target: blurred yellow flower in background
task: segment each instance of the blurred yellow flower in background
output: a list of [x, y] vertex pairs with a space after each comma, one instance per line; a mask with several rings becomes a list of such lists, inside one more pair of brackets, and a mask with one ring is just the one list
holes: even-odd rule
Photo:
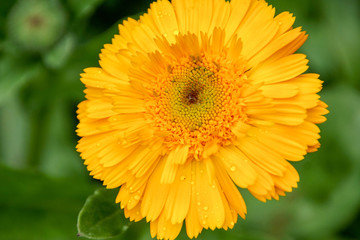
[[262, 201], [277, 199], [297, 186], [299, 179], [298, 173], [288, 161], [298, 161], [303, 159], [307, 152], [314, 152], [319, 146], [319, 128], [315, 125], [325, 121], [326, 106], [317, 94], [323, 85], [317, 74], [303, 73], [308, 69], [306, 55], [293, 53], [305, 42], [307, 35], [299, 28], [292, 28], [295, 19], [288, 11], [275, 16], [275, 9], [262, 0], [185, 0], [161, 1], [152, 4], [148, 12], [137, 21], [129, 19], [119, 26], [120, 35], [115, 35], [112, 44], [106, 44], [100, 55], [100, 68], [87, 68], [80, 79], [85, 85], [86, 100], [79, 104], [78, 117], [80, 121], [77, 132], [81, 138], [77, 148], [94, 178], [102, 180], [108, 188], [120, 188], [117, 198], [127, 217], [136, 222], [144, 218], [150, 222], [151, 236], [163, 239], [174, 239], [179, 233], [185, 220], [187, 234], [190, 238], [197, 237], [203, 229], [232, 228], [237, 221], [238, 215], [245, 219], [246, 209], [245, 203], [237, 187], [248, 189], [256, 198]]

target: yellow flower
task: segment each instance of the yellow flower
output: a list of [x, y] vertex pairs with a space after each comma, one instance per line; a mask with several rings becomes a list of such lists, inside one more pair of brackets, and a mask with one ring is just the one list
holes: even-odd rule
[[80, 121], [77, 132], [81, 138], [77, 148], [94, 178], [102, 180], [108, 188], [120, 188], [117, 198], [127, 217], [136, 222], [144, 218], [150, 223], [151, 235], [160, 239], [174, 239], [179, 233], [185, 220], [187, 234], [190, 238], [197, 237], [202, 229], [233, 228], [239, 215], [245, 219], [246, 209], [244, 201], [237, 187], [248, 189], [258, 200], [277, 199], [297, 186], [299, 179], [298, 173], [288, 161], [301, 161], [305, 154], [316, 150], [319, 146], [319, 128], [315, 125], [325, 121], [326, 107], [317, 94], [323, 86], [317, 74], [303, 73], [308, 69], [306, 55], [293, 53], [305, 42], [307, 35], [299, 28], [292, 28], [295, 19], [288, 11], [275, 16], [275, 10], [263, 0], [181, 0], [159, 0], [137, 21], [129, 19], [119, 26], [120, 34], [115, 36], [111, 44], [105, 45], [100, 55], [100, 68], [86, 68], [81, 79], [86, 86], [86, 100], [79, 104], [78, 117]]

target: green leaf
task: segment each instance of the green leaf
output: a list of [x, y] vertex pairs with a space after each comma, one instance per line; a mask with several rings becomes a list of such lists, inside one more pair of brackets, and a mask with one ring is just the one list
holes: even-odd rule
[[121, 209], [119, 205], [115, 203], [116, 194], [119, 190], [99, 189], [87, 199], [84, 205], [79, 214], [77, 227], [79, 236], [86, 237], [92, 239], [103, 239], [112, 238], [118, 236], [123, 233], [129, 228], [130, 222], [125, 218], [124, 213]]

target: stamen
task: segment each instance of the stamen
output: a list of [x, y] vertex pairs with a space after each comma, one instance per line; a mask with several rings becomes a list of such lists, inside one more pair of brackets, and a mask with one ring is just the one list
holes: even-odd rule
[[159, 130], [167, 136], [165, 141], [171, 149], [178, 144], [186, 144], [190, 146], [189, 153], [196, 159], [200, 159], [205, 147], [206, 143], [214, 141], [221, 145], [226, 145], [234, 136], [230, 129], [232, 124], [244, 116], [240, 97], [240, 91], [245, 78], [239, 74], [238, 70], [228, 68], [226, 64], [226, 58], [220, 59], [214, 59], [210, 56], [201, 55], [196, 57], [191, 56], [187, 59], [183, 59], [179, 64], [168, 66], [163, 77], [160, 77], [153, 90], [153, 97], [154, 107], [148, 110], [152, 113], [152, 117]]

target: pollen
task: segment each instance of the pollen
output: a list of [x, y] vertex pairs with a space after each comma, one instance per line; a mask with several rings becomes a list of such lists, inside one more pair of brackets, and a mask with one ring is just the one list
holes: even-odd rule
[[242, 87], [246, 79], [245, 73], [239, 73], [236, 69], [226, 66], [227, 57], [217, 58], [203, 54], [198, 56], [192, 56], [182, 59], [179, 64], [172, 65], [167, 67], [167, 72], [156, 80], [162, 84], [153, 84], [158, 87], [153, 89], [154, 94], [151, 102], [155, 102], [157, 107], [157, 111], [150, 110], [152, 118], [161, 132], [167, 132], [166, 143], [170, 149], [179, 144], [190, 145], [189, 153], [196, 159], [200, 159], [203, 153], [206, 143], [215, 141], [221, 145], [226, 145], [234, 136], [231, 130], [231, 126], [240, 119], [245, 117], [242, 107], [240, 95]]

